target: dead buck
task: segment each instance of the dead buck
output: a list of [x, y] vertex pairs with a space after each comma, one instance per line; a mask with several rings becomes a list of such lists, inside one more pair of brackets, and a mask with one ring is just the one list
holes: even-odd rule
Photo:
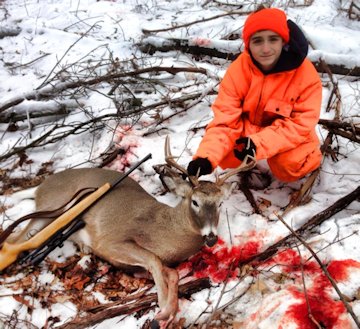
[[[253, 167], [254, 161], [249, 164], [245, 161], [242, 166], [231, 171], [214, 182], [199, 180], [195, 177], [188, 176], [186, 170], [175, 162], [171, 153], [168, 139], [166, 139], [165, 148], [166, 165], [158, 166], [156, 171], [160, 171], [163, 181], [171, 191], [182, 197], [182, 201], [177, 206], [172, 207], [159, 202], [131, 178], [127, 178], [92, 206], [82, 217], [87, 225], [70, 238], [81, 247], [89, 247], [93, 253], [117, 267], [127, 270], [142, 267], [151, 273], [157, 289], [160, 312], [156, 315], [156, 320], [165, 320], [165, 325], [173, 319], [178, 309], [178, 274], [176, 270], [169, 267], [183, 261], [200, 250], [203, 245], [213, 246], [217, 240], [217, 227], [219, 219], [219, 208], [223, 199], [230, 193], [231, 184], [225, 182], [230, 176]], [[36, 206], [38, 210], [48, 210], [55, 209], [71, 198], [77, 191], [86, 187], [98, 187], [119, 177], [121, 173], [105, 169], [91, 168], [87, 169], [69, 169], [52, 175], [41, 184], [36, 193]], [[34, 228], [39, 229], [39, 220], [29, 223], [16, 241], [24, 240]], [[183, 173], [188, 177], [189, 181], [183, 179]], [[43, 227], [50, 221], [44, 219]]]

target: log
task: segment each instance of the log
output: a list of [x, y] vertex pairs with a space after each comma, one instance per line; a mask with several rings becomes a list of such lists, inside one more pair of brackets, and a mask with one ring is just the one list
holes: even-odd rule
[[0, 27], [0, 39], [2, 39], [6, 37], [11, 37], [19, 35], [21, 31], [21, 28], [19, 27]]
[[[152, 36], [143, 39], [141, 44], [137, 44], [138, 48], [144, 53], [153, 54], [157, 51], [164, 52], [174, 51], [175, 50], [191, 54], [195, 56], [204, 56], [215, 57], [233, 61], [241, 54], [241, 47], [243, 43], [241, 40], [217, 40], [193, 38], [186, 39], [168, 38], [156, 37]], [[356, 76], [360, 76], [360, 67], [352, 67], [350, 68], [343, 65], [327, 63], [329, 68], [333, 74]], [[320, 61], [312, 61], [315, 67], [319, 73], [328, 73]], [[224, 47], [226, 44], [228, 48]]]

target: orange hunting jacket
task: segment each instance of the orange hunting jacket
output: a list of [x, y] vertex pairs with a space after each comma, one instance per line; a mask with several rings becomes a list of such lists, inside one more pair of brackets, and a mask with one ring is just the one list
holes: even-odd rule
[[207, 127], [205, 134], [194, 157], [208, 158], [214, 168], [220, 165], [223, 169], [236, 167], [241, 163], [233, 154], [235, 142], [239, 137], [250, 137], [256, 146], [256, 154], [257, 160], [268, 159], [279, 153], [295, 148], [300, 144], [312, 141], [319, 142], [315, 132], [315, 127], [319, 119], [321, 106], [322, 90], [321, 81], [313, 65], [308, 59], [304, 59], [300, 66], [294, 69], [265, 75], [260, 70], [253, 62], [249, 54], [246, 50], [230, 65], [220, 85], [218, 95], [212, 107], [214, 117]]

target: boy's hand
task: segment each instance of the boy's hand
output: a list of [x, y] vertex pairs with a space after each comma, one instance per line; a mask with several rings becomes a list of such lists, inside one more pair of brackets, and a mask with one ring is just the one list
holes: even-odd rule
[[244, 137], [246, 138], [240, 138], [236, 140], [236, 145], [234, 149], [234, 153], [237, 158], [242, 161], [244, 160], [247, 155], [252, 156], [250, 157], [255, 157], [256, 153], [256, 147], [255, 145], [249, 137]]
[[191, 176], [198, 176], [210, 174], [212, 171], [212, 166], [210, 162], [207, 158], [197, 158], [189, 163], [187, 170], [188, 174]]

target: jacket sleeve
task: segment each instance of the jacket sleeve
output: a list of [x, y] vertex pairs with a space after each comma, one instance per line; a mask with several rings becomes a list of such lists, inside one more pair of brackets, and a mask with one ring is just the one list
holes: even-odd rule
[[220, 85], [218, 94], [216, 99], [212, 106], [214, 117], [212, 121], [208, 125], [204, 136], [194, 157], [195, 158], [207, 158], [211, 163], [213, 168], [217, 167], [219, 164], [233, 148], [236, 140], [240, 135], [243, 128], [243, 121], [241, 117], [242, 113], [242, 104], [244, 92], [244, 85], [235, 84], [233, 74], [241, 70], [239, 61], [234, 61], [227, 71]]
[[300, 87], [299, 95], [293, 107], [293, 109], [289, 117], [281, 118], [277, 119], [269, 126], [256, 133], [249, 136], [256, 146], [256, 154], [258, 160], [270, 158], [277, 154], [290, 150], [305, 142], [309, 141], [320, 116], [322, 93], [322, 86], [321, 81], [312, 63], [306, 60], [304, 72], [298, 72], [304, 76], [303, 81], [308, 81]]

